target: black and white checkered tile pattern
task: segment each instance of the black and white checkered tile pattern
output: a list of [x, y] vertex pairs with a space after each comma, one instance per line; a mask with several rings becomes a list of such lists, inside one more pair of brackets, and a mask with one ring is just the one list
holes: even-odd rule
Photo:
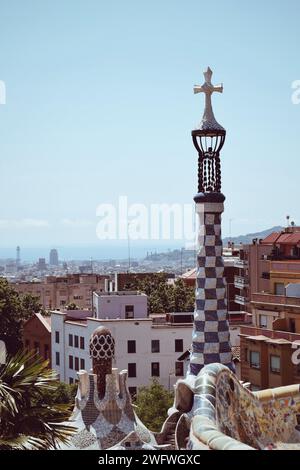
[[205, 204], [199, 212], [200, 220], [200, 228], [198, 241], [197, 268], [196, 301], [194, 316], [194, 322], [192, 352], [190, 362], [190, 373], [194, 375], [198, 374], [202, 367], [210, 363], [218, 362], [224, 364], [232, 369], [232, 357], [229, 336], [229, 325], [227, 319], [226, 290], [225, 280], [223, 276], [224, 272], [224, 265], [222, 255], [221, 224], [221, 216], [223, 205], [217, 204], [210, 204], [210, 212], [205, 211]]

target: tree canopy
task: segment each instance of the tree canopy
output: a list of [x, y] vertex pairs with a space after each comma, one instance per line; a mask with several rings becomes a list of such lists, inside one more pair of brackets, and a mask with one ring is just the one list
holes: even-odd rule
[[126, 289], [133, 290], [131, 289], [138, 290], [145, 293], [148, 297], [148, 307], [149, 313], [192, 312], [194, 309], [195, 295], [193, 287], [186, 286], [182, 279], [178, 279], [172, 284], [167, 283], [164, 275], [153, 273], [154, 274], [143, 279], [139, 279], [137, 275], [135, 279], [125, 286]]
[[174, 394], [168, 391], [154, 378], [151, 384], [152, 385], [139, 388], [134, 404], [136, 405], [136, 413], [145, 426], [153, 432], [159, 432], [167, 416], [168, 409], [172, 406], [174, 398]]
[[9, 354], [15, 354], [18, 350], [22, 348], [22, 338], [23, 326], [26, 320], [27, 320], [35, 313], [41, 311], [41, 306], [38, 301], [38, 298], [28, 294], [21, 295], [13, 289], [13, 287], [5, 278], [0, 278], [0, 338], [5, 342], [7, 350]]

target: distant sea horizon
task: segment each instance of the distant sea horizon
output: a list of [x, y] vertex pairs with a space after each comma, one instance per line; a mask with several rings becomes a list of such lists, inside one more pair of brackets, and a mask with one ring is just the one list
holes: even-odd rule
[[[128, 259], [129, 252], [127, 242], [123, 243], [122, 242], [111, 244], [89, 244], [63, 245], [31, 246], [22, 246], [20, 243], [20, 254], [21, 262], [36, 262], [40, 258], [45, 258], [47, 263], [49, 259], [49, 253], [52, 248], [58, 249], [59, 261], [81, 261], [93, 259], [94, 260], [108, 260], [112, 259], [117, 260]], [[140, 241], [131, 242], [130, 251], [130, 255], [131, 259], [142, 259], [146, 257], [147, 253], [164, 252], [185, 247], [184, 241], [171, 241], [166, 242], [162, 241], [141, 243]], [[0, 260], [11, 259], [16, 259], [16, 247], [0, 247]]]

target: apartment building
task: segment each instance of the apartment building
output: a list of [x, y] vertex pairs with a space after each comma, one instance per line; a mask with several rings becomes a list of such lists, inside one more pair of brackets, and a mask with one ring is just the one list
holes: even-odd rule
[[268, 291], [270, 287], [269, 278], [269, 261], [268, 257], [272, 250], [272, 244], [267, 241], [263, 243], [263, 240], [254, 239], [251, 245], [242, 245], [239, 251], [239, 257], [235, 262], [234, 268], [235, 266], [234, 287], [239, 290], [235, 295], [235, 302], [239, 307], [240, 311], [251, 315], [251, 296], [253, 292]]
[[77, 371], [81, 369], [91, 370], [91, 360], [89, 356], [89, 341], [92, 333], [98, 326], [104, 326], [110, 330], [115, 340], [115, 365], [119, 370], [128, 369], [128, 383], [131, 393], [135, 394], [139, 387], [150, 384], [151, 378], [155, 378], [167, 389], [171, 390], [178, 378], [184, 376], [184, 361], [179, 359], [183, 352], [190, 348], [192, 333], [192, 321], [191, 313], [183, 314], [154, 315], [147, 318], [104, 319], [90, 318], [82, 319], [70, 318], [70, 314], [56, 311], [51, 313], [52, 337], [52, 366], [58, 373], [61, 381], [72, 383], [77, 380]]
[[65, 276], [47, 276], [42, 282], [22, 282], [14, 283], [14, 288], [18, 293], [23, 294], [29, 293], [37, 297], [43, 308], [47, 310], [56, 309], [64, 309], [68, 304], [75, 303], [79, 309], [87, 309], [92, 310], [92, 293], [95, 291], [100, 292], [105, 290], [105, 281], [110, 277], [106, 275], [88, 274], [70, 274]]
[[[252, 315], [252, 325], [241, 327], [241, 379], [251, 382], [253, 390], [299, 383], [300, 379], [300, 367], [294, 359], [296, 350], [300, 347], [300, 227], [289, 227], [279, 233], [273, 233], [257, 244], [253, 244], [246, 253], [250, 253], [248, 268], [248, 307]], [[255, 261], [253, 264], [253, 253], [255, 253]]]

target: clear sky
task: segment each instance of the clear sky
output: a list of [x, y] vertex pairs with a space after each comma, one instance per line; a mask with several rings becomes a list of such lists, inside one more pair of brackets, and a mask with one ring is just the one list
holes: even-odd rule
[[230, 218], [233, 236], [284, 223], [287, 213], [300, 225], [299, 190], [300, 105], [291, 104], [292, 82], [300, 79], [299, 41], [300, 0], [215, 0], [211, 2], [200, 0], [114, 0], [0, 0], [0, 79], [6, 84], [6, 105], [0, 105], [0, 256], [2, 247], [27, 246], [48, 246], [96, 243], [96, 207], [102, 203], [117, 203], [119, 195], [127, 195], [129, 203], [191, 203], [197, 187], [197, 158], [189, 132], [202, 117], [203, 95], [193, 95], [193, 84], [203, 82], [203, 70], [209, 65], [214, 70], [213, 83], [224, 83], [224, 94], [212, 97], [216, 118], [228, 131], [222, 155], [223, 192], [227, 196], [223, 220], [223, 235], [228, 235]]

